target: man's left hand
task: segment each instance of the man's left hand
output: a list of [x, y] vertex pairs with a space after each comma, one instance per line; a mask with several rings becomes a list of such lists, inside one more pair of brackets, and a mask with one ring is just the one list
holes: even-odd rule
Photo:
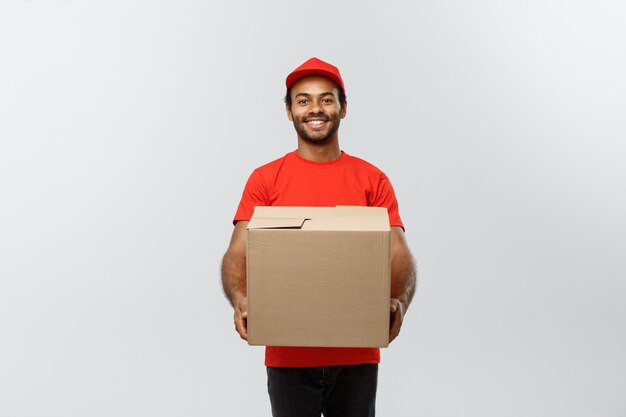
[[401, 302], [397, 299], [391, 297], [390, 304], [390, 320], [389, 343], [390, 343], [399, 335], [403, 320], [404, 312], [404, 307]]

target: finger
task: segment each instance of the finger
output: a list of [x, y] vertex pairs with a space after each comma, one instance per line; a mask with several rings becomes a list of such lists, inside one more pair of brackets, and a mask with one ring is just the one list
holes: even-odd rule
[[244, 322], [241, 322], [237, 323], [236, 329], [242, 339], [247, 341], [248, 339], [247, 329]]
[[390, 344], [399, 334], [403, 319], [401, 310], [396, 312], [390, 315], [390, 323], [389, 340]]
[[393, 333], [395, 334], [390, 335], [389, 339], [389, 343], [391, 343], [396, 339], [399, 334], [399, 332], [397, 333]]
[[400, 331], [399, 327], [395, 326], [390, 331], [389, 339], [389, 343], [396, 339], [400, 332]]
[[242, 316], [242, 338], [247, 341], [248, 340], [247, 321], [247, 310]]
[[235, 327], [240, 336], [243, 340], [248, 340], [247, 327], [247, 311], [244, 318], [244, 314], [236, 314], [235, 321]]

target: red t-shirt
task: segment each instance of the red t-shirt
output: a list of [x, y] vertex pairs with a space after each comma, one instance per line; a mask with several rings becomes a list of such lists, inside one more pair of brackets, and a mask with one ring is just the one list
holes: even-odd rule
[[[393, 187], [384, 173], [374, 166], [365, 161], [342, 152], [341, 158], [328, 162], [315, 162], [304, 159], [298, 155], [297, 151], [293, 151], [280, 158], [254, 170], [248, 180], [233, 222], [250, 220], [255, 206], [316, 206], [320, 207], [342, 205], [387, 207], [389, 215], [390, 225], [403, 227]], [[380, 363], [380, 352], [378, 348], [329, 348], [307, 347], [281, 347], [267, 346], [265, 360], [266, 366], [290, 367], [325, 366], [370, 363]]]

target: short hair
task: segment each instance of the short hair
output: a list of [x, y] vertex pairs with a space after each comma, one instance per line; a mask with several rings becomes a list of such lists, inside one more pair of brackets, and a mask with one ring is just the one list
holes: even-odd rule
[[[341, 87], [337, 86], [338, 92], [339, 97], [338, 98], [340, 104], [342, 108], [345, 107], [346, 101], [346, 96], [344, 91]], [[291, 88], [289, 88], [286, 93], [284, 100], [287, 106], [291, 109], [292, 105], [291, 92]]]

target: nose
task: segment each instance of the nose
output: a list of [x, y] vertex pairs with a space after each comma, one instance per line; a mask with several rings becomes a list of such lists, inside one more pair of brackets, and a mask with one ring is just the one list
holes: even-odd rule
[[317, 100], [312, 100], [311, 103], [311, 105], [308, 112], [314, 114], [323, 113], [323, 110], [319, 101]]

